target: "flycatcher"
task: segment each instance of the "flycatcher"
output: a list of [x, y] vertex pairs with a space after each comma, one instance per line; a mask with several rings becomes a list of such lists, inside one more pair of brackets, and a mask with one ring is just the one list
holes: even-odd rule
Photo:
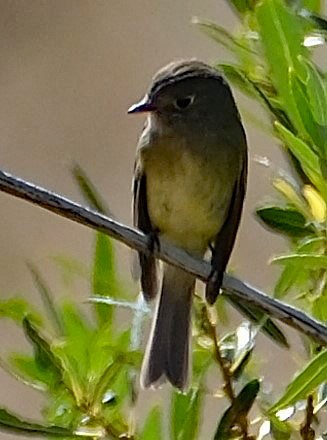
[[[129, 109], [129, 113], [147, 112], [146, 124], [138, 143], [134, 174], [133, 197], [134, 225], [155, 240], [168, 242], [183, 249], [194, 256], [203, 257], [209, 247], [212, 253], [212, 271], [206, 286], [206, 298], [210, 305], [214, 303], [222, 283], [223, 275], [233, 247], [240, 219], [245, 194], [247, 174], [247, 146], [245, 132], [229, 86], [220, 73], [210, 66], [195, 60], [172, 62], [154, 76], [148, 92], [142, 100]], [[182, 270], [167, 264], [163, 264], [163, 279], [151, 332], [142, 366], [141, 383], [143, 387], [155, 386], [168, 379], [174, 387], [185, 390], [188, 384], [190, 364], [190, 329], [192, 298], [195, 286], [195, 277]], [[145, 299], [151, 300], [158, 296], [159, 285], [155, 258], [150, 254], [139, 253], [142, 289]]]

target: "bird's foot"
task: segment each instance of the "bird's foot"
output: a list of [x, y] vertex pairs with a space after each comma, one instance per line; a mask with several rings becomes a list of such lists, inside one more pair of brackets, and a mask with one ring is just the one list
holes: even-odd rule
[[159, 230], [158, 229], [154, 229], [156, 230], [153, 230], [147, 234], [148, 248], [148, 250], [149, 254], [153, 254], [155, 250], [160, 251], [160, 242], [158, 234], [159, 234]]

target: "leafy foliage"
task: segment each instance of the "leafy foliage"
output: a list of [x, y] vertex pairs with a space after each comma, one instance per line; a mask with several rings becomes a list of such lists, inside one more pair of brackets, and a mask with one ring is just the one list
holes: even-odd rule
[[[42, 410], [43, 422], [25, 420], [5, 409], [0, 409], [0, 428], [11, 432], [62, 438], [85, 437], [99, 438], [164, 439], [169, 429], [169, 438], [180, 440], [193, 440], [201, 438], [201, 424], [207, 398], [218, 400], [219, 396], [207, 387], [208, 371], [220, 372], [224, 383], [222, 388], [228, 400], [225, 411], [217, 417], [214, 439], [288, 439], [307, 428], [312, 434], [311, 419], [305, 400], [314, 401], [314, 415], [317, 425], [326, 407], [327, 395], [327, 367], [326, 350], [307, 342], [308, 361], [303, 360], [300, 369], [279, 398], [272, 393], [267, 397], [254, 366], [257, 336], [260, 331], [282, 347], [289, 347], [289, 343], [281, 329], [261, 311], [233, 299], [220, 297], [216, 308], [209, 309], [200, 298], [195, 298], [193, 340], [193, 379], [188, 394], [171, 391], [169, 408], [164, 416], [163, 405], [157, 404], [150, 409], [144, 422], [132, 420], [139, 394], [136, 378], [141, 362], [140, 344], [143, 322], [149, 311], [140, 299], [134, 300], [117, 275], [114, 245], [109, 238], [99, 233], [95, 236], [94, 252], [89, 273], [92, 317], [76, 303], [67, 300], [58, 303], [38, 268], [29, 263], [29, 269], [44, 305], [45, 315], [20, 298], [0, 301], [0, 316], [20, 326], [30, 346], [29, 353], [12, 353], [7, 361], [1, 359], [0, 366], [19, 380], [43, 393], [46, 402]], [[326, 39], [327, 22], [321, 15], [322, 2], [318, 0], [228, 0], [240, 21], [239, 31], [233, 34], [217, 24], [208, 21], [194, 20], [201, 30], [232, 54], [234, 62], [217, 65], [232, 84], [252, 99], [257, 100], [266, 111], [274, 133], [293, 166], [294, 176], [275, 177], [274, 186], [279, 197], [276, 202], [258, 207], [256, 215], [269, 230], [287, 237], [291, 251], [271, 260], [283, 268], [274, 293], [279, 298], [288, 296], [320, 320], [327, 321], [327, 73], [313, 61], [314, 50], [307, 44], [312, 36], [320, 35]], [[88, 205], [93, 209], [112, 215], [85, 172], [78, 166], [74, 166], [73, 174]], [[228, 311], [229, 303], [246, 317], [237, 328], [218, 337], [216, 329], [216, 314], [221, 315], [223, 309]], [[65, 278], [81, 269], [65, 258]], [[257, 416], [255, 425], [251, 411], [254, 406]], [[327, 435], [316, 427], [320, 439]]]

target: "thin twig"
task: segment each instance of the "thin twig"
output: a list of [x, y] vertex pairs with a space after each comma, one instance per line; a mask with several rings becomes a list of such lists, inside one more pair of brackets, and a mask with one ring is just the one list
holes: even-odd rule
[[310, 394], [307, 398], [306, 415], [305, 420], [300, 430], [300, 433], [303, 440], [314, 440], [315, 436], [315, 432], [311, 426], [311, 425], [313, 421], [314, 413], [313, 396]]
[[[100, 213], [93, 211], [55, 193], [13, 176], [0, 170], [0, 191], [2, 191], [30, 202], [59, 215], [84, 225], [108, 235], [139, 251], [148, 251], [148, 241], [147, 236], [135, 229], [113, 220]], [[226, 274], [223, 283], [223, 287], [226, 293], [242, 301], [261, 309], [269, 315], [304, 333], [320, 344], [327, 345], [327, 326], [313, 319], [303, 312], [293, 307], [274, 299], [236, 278]], [[197, 259], [184, 251], [165, 243], [161, 243], [160, 250], [155, 247], [154, 252], [156, 257], [166, 262], [183, 269], [205, 282], [210, 274], [210, 264], [206, 261]]]
[[[221, 353], [218, 339], [217, 334], [216, 324], [212, 318], [209, 307], [206, 307], [206, 319], [208, 327], [209, 335], [213, 342], [214, 346], [214, 353], [215, 359], [221, 371], [223, 378], [224, 382], [223, 389], [226, 395], [229, 399], [232, 405], [234, 402], [236, 397], [234, 392], [233, 385], [233, 378], [230, 369], [230, 363], [225, 359], [223, 357]], [[248, 422], [247, 418], [242, 415], [238, 418], [238, 425], [240, 429], [242, 436], [243, 440], [247, 440], [251, 437], [248, 436]]]
[[214, 346], [214, 355], [217, 363], [220, 368], [223, 377], [224, 383], [223, 389], [224, 389], [226, 395], [233, 404], [235, 397], [234, 391], [232, 385], [232, 376], [231, 376], [228, 362], [222, 356], [220, 351], [219, 342], [216, 331], [216, 326], [212, 319], [210, 311], [207, 306], [206, 311], [206, 318], [208, 326], [209, 335], [213, 342]]

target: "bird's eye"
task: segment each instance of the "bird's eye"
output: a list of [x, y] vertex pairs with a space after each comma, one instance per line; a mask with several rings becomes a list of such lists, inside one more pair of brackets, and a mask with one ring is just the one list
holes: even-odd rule
[[192, 104], [194, 100], [194, 96], [186, 96], [188, 97], [179, 98], [175, 100], [174, 105], [177, 109], [182, 110], [186, 109], [188, 107]]

